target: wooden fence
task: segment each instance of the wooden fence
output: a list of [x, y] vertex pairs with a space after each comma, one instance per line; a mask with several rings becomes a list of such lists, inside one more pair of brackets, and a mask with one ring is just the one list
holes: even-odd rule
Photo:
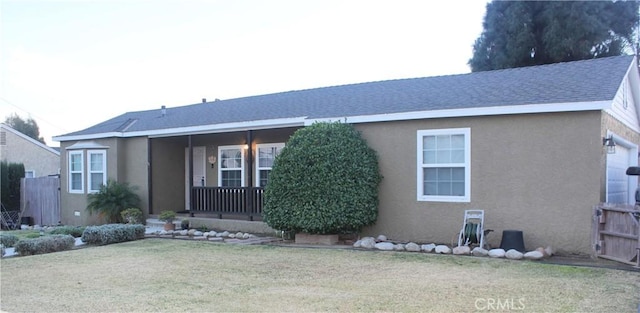
[[601, 204], [594, 207], [593, 224], [593, 245], [596, 256], [640, 267], [640, 206]]
[[23, 178], [21, 181], [21, 193], [22, 219], [30, 219], [30, 222], [35, 225], [57, 225], [60, 221], [60, 180], [58, 176], [45, 176], [47, 177], [29, 178]]

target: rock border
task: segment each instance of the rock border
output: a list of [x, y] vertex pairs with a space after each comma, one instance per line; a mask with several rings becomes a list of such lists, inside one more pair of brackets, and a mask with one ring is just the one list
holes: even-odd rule
[[540, 247], [532, 251], [522, 252], [512, 249], [506, 251], [500, 248], [487, 250], [480, 247], [476, 247], [472, 249], [468, 246], [457, 246], [452, 248], [447, 245], [431, 243], [427, 244], [420, 244], [413, 242], [404, 243], [394, 242], [390, 240], [384, 235], [380, 235], [376, 238], [372, 237], [364, 237], [356, 241], [353, 245], [354, 248], [369, 250], [396, 251], [419, 252], [425, 253], [442, 254], [465, 255], [480, 257], [503, 258], [515, 260], [540, 260], [550, 257], [555, 253], [551, 245], [546, 248]]

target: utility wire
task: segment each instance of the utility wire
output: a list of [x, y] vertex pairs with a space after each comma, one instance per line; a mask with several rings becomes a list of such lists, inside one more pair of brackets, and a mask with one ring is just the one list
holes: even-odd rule
[[65, 129], [56, 125], [41, 117], [32, 113], [28, 110], [25, 109], [21, 107], [2, 97], [0, 97], [0, 100], [13, 107], [25, 112], [31, 117], [35, 118], [49, 125], [50, 126], [63, 131], [63, 132], [67, 132], [69, 131]]

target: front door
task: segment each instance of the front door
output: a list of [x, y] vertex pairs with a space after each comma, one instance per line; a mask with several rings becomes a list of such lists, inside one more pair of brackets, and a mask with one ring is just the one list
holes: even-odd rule
[[[203, 146], [197, 146], [193, 148], [193, 186], [206, 186], [206, 148]], [[185, 150], [185, 209], [190, 211], [191, 205], [190, 207], [189, 172], [189, 150], [187, 147]]]

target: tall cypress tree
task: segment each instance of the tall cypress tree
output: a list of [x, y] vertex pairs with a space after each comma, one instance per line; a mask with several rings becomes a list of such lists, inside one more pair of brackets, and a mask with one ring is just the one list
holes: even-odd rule
[[638, 31], [640, 17], [639, 10], [639, 1], [494, 1], [488, 4], [483, 24], [484, 30], [474, 44], [474, 54], [469, 63], [473, 72], [554, 63], [620, 55], [633, 51], [634, 36]]

